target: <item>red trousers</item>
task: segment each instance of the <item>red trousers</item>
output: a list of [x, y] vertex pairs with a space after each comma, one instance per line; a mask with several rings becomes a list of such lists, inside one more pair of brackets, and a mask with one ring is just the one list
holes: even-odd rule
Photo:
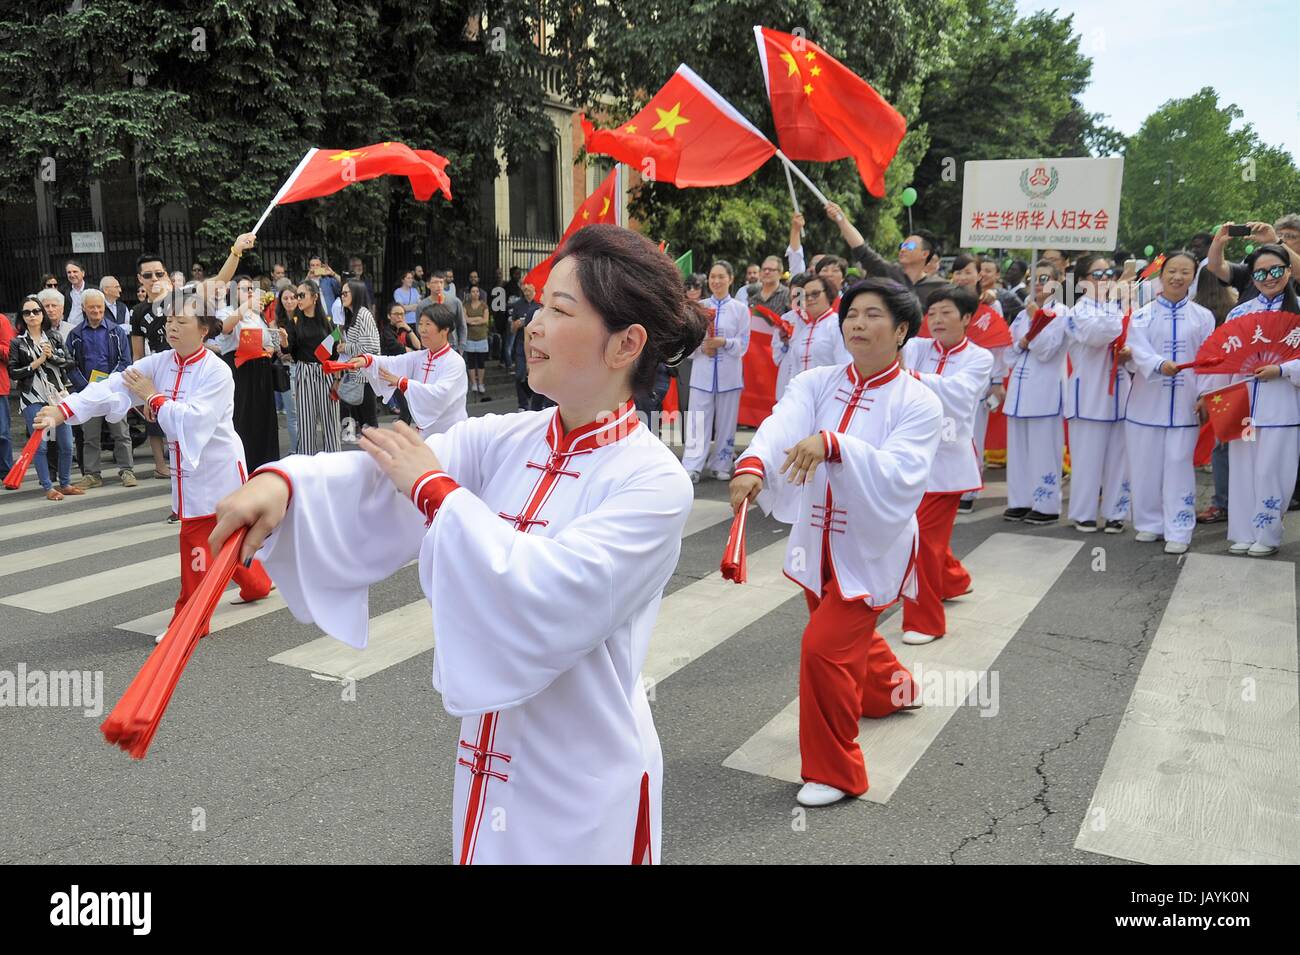
[[905, 599], [903, 611], [903, 626], [905, 630], [941, 637], [946, 633], [946, 618], [942, 602], [965, 593], [971, 588], [971, 576], [951, 552], [950, 541], [961, 495], [957, 493], [925, 493], [917, 512], [919, 545], [916, 568], [918, 584], [916, 600]]
[[[181, 591], [175, 606], [173, 620], [198, 586], [212, 559], [208, 546], [208, 539], [216, 524], [215, 515], [196, 519], [182, 519], [180, 535]], [[268, 595], [272, 587], [272, 582], [258, 561], [254, 561], [249, 569], [238, 564], [233, 577], [240, 587], [239, 595], [242, 600], [249, 601], [260, 599]]]
[[[862, 600], [845, 601], [833, 576], [826, 583], [820, 600], [805, 590], [810, 615], [801, 646], [799, 714], [799, 736], [803, 781], [827, 784], [857, 796], [869, 789], [864, 759], [857, 742], [859, 717], [880, 718], [911, 704], [918, 689], [875, 626], [880, 613]], [[829, 576], [829, 561], [823, 560], [824, 577]]]

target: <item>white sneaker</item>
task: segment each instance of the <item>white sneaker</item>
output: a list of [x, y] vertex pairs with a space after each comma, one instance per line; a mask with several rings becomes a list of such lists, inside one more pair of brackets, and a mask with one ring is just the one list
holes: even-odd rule
[[1148, 543], [1157, 541], [1160, 539], [1160, 535], [1154, 532], [1140, 531], [1135, 534], [1135, 541], [1142, 543]]
[[902, 638], [902, 643], [910, 645], [924, 645], [939, 639], [934, 635], [930, 635], [915, 631], [904, 631]]
[[1254, 545], [1251, 543], [1232, 543], [1228, 549], [1228, 553], [1235, 555], [1244, 555], [1248, 553]]
[[815, 807], [829, 805], [848, 797], [849, 794], [834, 787], [816, 782], [807, 782], [802, 786], [796, 797], [798, 803], [804, 806]]
[[730, 472], [726, 471], [713, 471], [713, 476], [720, 481], [730, 481], [732, 476]]
[[701, 475], [699, 471], [688, 471], [688, 474], [693, 485], [700, 483]]
[[1265, 557], [1275, 555], [1279, 548], [1258, 543], [1252, 543], [1247, 551], [1248, 556], [1255, 557]]
[[1170, 541], [1166, 541], [1164, 548], [1164, 553], [1174, 555], [1180, 555], [1185, 553], [1189, 550], [1189, 545], [1185, 543]]
[[155, 637], [154, 643], [157, 645], [161, 643], [165, 635], [165, 630], [164, 633], [161, 633]]

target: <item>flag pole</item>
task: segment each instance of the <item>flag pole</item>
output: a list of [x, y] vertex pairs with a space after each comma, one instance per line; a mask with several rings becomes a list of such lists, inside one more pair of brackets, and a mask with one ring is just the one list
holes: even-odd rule
[[785, 165], [786, 169], [791, 172], [801, 180], [813, 193], [823, 206], [827, 205], [831, 202], [804, 173], [786, 157], [784, 153], [778, 148], [775, 154]]
[[795, 213], [801, 213], [789, 167], [783, 164], [783, 169], [787, 183], [793, 207]]
[[314, 155], [318, 151], [315, 146], [308, 150], [291, 175], [280, 188], [251, 231], [256, 234], [273, 209], [287, 192]]

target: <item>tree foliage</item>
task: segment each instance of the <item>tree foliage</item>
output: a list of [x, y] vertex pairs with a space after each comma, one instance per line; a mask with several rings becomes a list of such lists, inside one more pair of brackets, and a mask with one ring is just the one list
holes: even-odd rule
[[1131, 249], [1165, 245], [1166, 216], [1168, 221], [1168, 246], [1179, 247], [1197, 232], [1213, 232], [1222, 221], [1273, 221], [1285, 213], [1300, 211], [1300, 171], [1285, 150], [1262, 143], [1251, 124], [1242, 122], [1243, 112], [1233, 104], [1222, 105], [1214, 89], [1207, 87], [1190, 97], [1168, 101], [1150, 115], [1129, 142], [1126, 154], [1121, 212], [1121, 241]]

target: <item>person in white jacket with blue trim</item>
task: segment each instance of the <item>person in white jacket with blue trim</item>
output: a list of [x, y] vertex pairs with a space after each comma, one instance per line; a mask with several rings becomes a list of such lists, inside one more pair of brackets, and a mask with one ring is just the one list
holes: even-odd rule
[[1125, 345], [1118, 355], [1133, 376], [1125, 413], [1125, 430], [1136, 541], [1151, 542], [1164, 538], [1166, 554], [1186, 553], [1195, 525], [1196, 484], [1193, 457], [1201, 422], [1200, 395], [1213, 388], [1213, 378], [1175, 367], [1195, 359], [1196, 353], [1215, 328], [1214, 313], [1190, 300], [1189, 289], [1199, 264], [1190, 252], [1174, 252], [1167, 257], [1160, 274], [1162, 293], [1133, 314]]
[[[711, 461], [711, 470], [718, 480], [729, 480], [731, 476], [740, 400], [744, 384], [743, 357], [748, 347], [750, 331], [750, 315], [747, 307], [730, 295], [734, 272], [729, 262], [718, 260], [710, 269], [708, 280], [711, 297], [701, 303], [714, 312], [709, 335], [692, 355], [686, 441], [682, 462], [693, 483], [697, 483], [707, 461]], [[713, 456], [709, 457], [711, 441], [713, 445]]]

